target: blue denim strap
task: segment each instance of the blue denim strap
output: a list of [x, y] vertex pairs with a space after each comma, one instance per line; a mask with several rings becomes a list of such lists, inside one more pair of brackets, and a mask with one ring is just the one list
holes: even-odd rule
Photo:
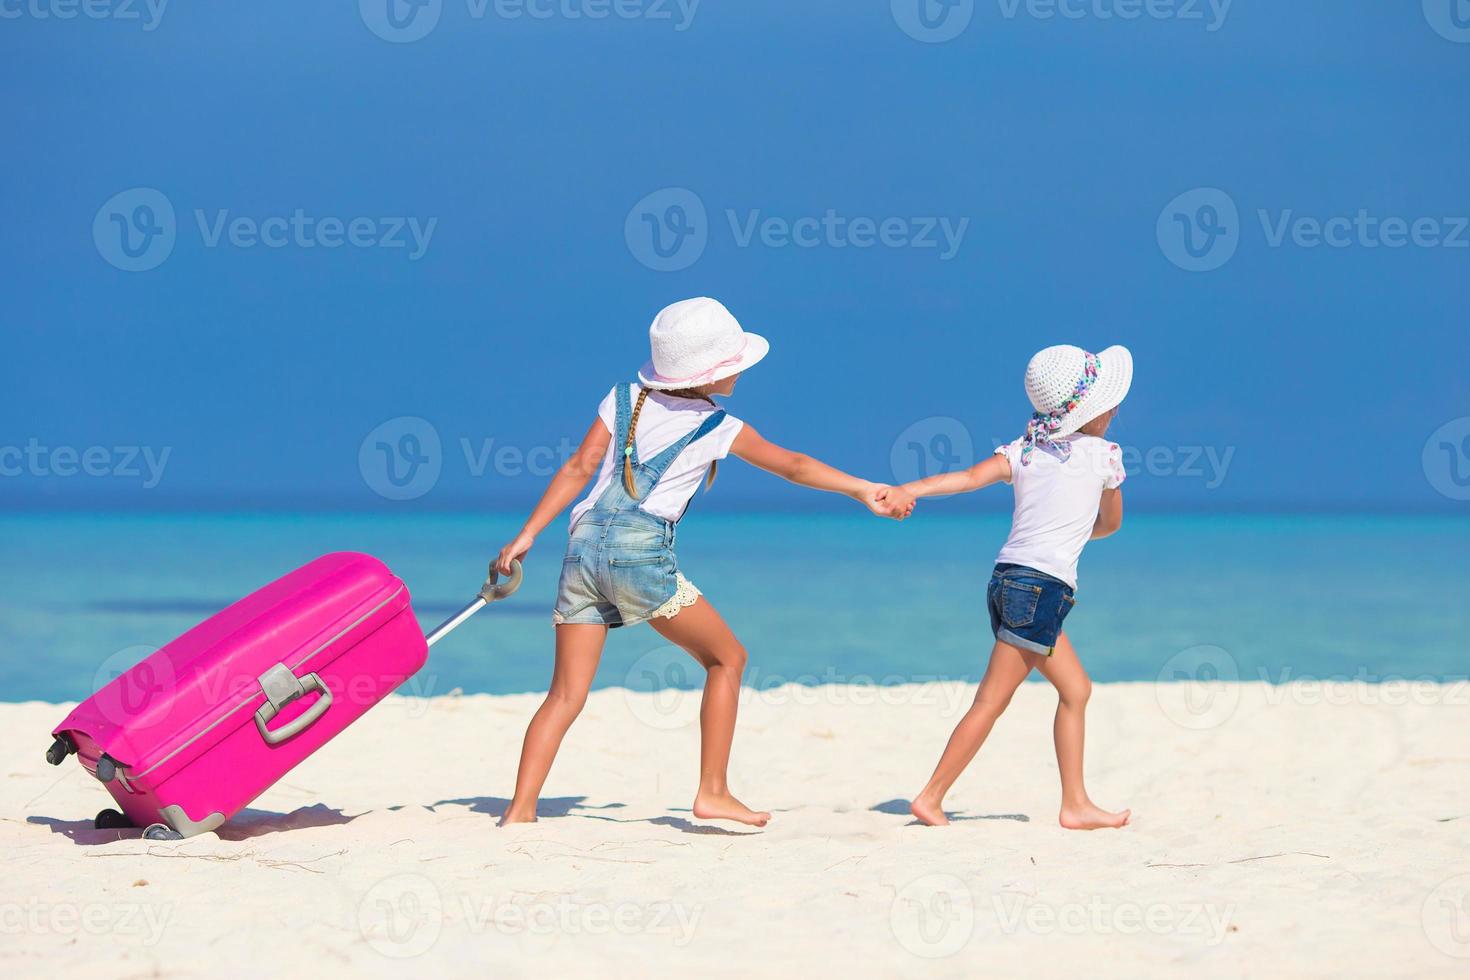
[[652, 473], [652, 482], [650, 486], [655, 485], [667, 469], [684, 449], [694, 442], [712, 432], [724, 421], [726, 414], [724, 410], [717, 410], [706, 417], [698, 427], [660, 453], [652, 460], [642, 465], [643, 472]]

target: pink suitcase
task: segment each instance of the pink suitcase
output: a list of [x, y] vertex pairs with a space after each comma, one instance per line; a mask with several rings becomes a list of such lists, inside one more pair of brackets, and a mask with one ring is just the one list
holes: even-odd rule
[[365, 554], [336, 553], [316, 559], [210, 617], [119, 676], [81, 704], [55, 729], [47, 760], [59, 766], [72, 752], [107, 788], [122, 811], [105, 810], [95, 819], [98, 827], [146, 826], [145, 837], [175, 840], [216, 829], [420, 669], [430, 646], [487, 604], [514, 592], [522, 577], [518, 564], [507, 582], [498, 582], [494, 569], [474, 601], [425, 637], [412, 611], [408, 589], [383, 563]]

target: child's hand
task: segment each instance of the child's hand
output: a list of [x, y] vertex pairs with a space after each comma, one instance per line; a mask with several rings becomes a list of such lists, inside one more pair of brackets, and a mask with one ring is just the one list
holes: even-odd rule
[[513, 559], [522, 560], [533, 545], [536, 536], [523, 530], [509, 543], [502, 548], [496, 561], [496, 566], [501, 574], [511, 575], [511, 563]]
[[860, 498], [873, 514], [878, 516], [891, 518], [897, 520], [903, 520], [912, 508], [912, 497], [905, 505], [897, 506], [887, 498], [896, 488], [880, 484], [871, 484]]
[[903, 486], [889, 486], [880, 490], [877, 498], [880, 503], [886, 505], [888, 509], [888, 516], [901, 520], [910, 515], [914, 508], [916, 500], [915, 496]]

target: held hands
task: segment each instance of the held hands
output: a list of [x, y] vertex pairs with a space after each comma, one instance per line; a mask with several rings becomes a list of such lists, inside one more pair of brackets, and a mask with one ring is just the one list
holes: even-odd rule
[[511, 574], [511, 559], [523, 560], [534, 543], [535, 536], [523, 530], [509, 543], [502, 548], [496, 560], [496, 568], [503, 574], [507, 575]]
[[912, 513], [915, 503], [915, 497], [904, 488], [879, 484], [870, 484], [859, 499], [877, 516], [886, 517], [901, 521]]

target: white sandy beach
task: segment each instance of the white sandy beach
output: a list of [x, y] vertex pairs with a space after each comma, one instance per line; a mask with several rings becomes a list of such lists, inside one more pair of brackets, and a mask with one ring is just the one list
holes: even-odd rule
[[9, 736], [0, 840], [7, 858], [0, 882], [0, 966], [8, 976], [590, 976], [707, 975], [1346, 976], [1470, 976], [1470, 712], [1465, 685], [1323, 687], [1098, 685], [1090, 713], [1088, 778], [1101, 805], [1134, 808], [1134, 825], [1117, 832], [1073, 833], [1059, 829], [1049, 686], [1027, 684], [948, 803], [959, 818], [947, 829], [914, 825], [903, 801], [922, 784], [970, 688], [941, 683], [893, 688], [829, 687], [747, 692], [731, 778], [745, 802], [777, 811], [767, 830], [699, 824], [689, 813], [697, 761], [696, 695], [595, 692], [552, 774], [539, 824], [502, 830], [494, 825], [512, 786], [520, 736], [537, 695], [390, 699], [219, 832], [178, 843], [144, 842], [135, 831], [93, 831], [90, 818], [111, 801], [72, 759], [59, 771], [43, 763], [48, 731], [67, 707], [36, 703], [0, 706], [0, 730]]

